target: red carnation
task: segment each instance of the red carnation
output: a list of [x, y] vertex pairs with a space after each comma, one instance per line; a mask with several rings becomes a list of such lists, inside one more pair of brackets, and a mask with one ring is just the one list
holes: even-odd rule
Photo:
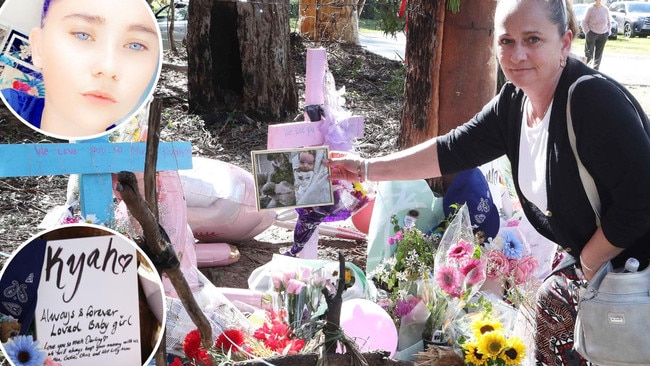
[[187, 357], [191, 359], [195, 359], [200, 351], [201, 345], [200, 333], [198, 329], [195, 329], [187, 334], [184, 340], [183, 349]]
[[220, 334], [215, 343], [215, 347], [217, 350], [221, 349], [223, 353], [233, 352], [237, 352], [239, 348], [241, 348], [245, 342], [245, 338], [244, 334], [240, 331], [236, 329], [225, 330], [222, 334]]
[[173, 361], [170, 365], [171, 366], [183, 366], [181, 361], [180, 358], [176, 357], [175, 357]]

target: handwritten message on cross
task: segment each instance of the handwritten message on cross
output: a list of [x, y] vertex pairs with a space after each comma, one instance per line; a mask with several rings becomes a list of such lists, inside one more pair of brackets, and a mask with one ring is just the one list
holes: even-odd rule
[[[107, 136], [101, 138], [85, 140], [76, 143], [0, 144], [0, 156], [7, 157], [0, 165], [0, 178], [35, 176], [80, 174], [79, 192], [81, 212], [84, 217], [93, 213], [97, 218], [99, 223], [103, 223], [113, 218], [113, 197], [111, 173], [122, 171], [143, 172], [147, 145], [143, 142], [131, 143], [110, 143]], [[158, 149], [156, 171], [190, 169], [192, 166], [192, 151], [190, 142], [161, 142]]]

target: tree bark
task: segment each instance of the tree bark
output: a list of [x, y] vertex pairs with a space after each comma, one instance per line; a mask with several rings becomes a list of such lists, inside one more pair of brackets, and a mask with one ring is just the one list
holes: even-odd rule
[[[493, 28], [493, 18], [496, 2], [480, 0], [463, 0], [459, 12], [455, 14], [445, 9], [445, 2], [418, 0], [411, 0], [407, 14], [408, 25], [406, 52], [406, 75], [402, 121], [402, 129], [398, 141], [401, 147], [410, 147], [433, 137], [443, 134], [467, 121], [483, 107], [496, 93], [496, 59], [494, 53]], [[452, 178], [446, 177], [429, 180], [430, 185], [435, 192], [444, 192]]]
[[238, 111], [265, 120], [278, 121], [296, 113], [298, 108], [298, 99], [294, 68], [290, 54], [289, 23], [288, 0], [273, 3], [227, 2], [207, 0], [194, 0], [189, 3], [189, 14], [187, 42], [188, 46], [188, 92], [190, 113], [203, 114]]
[[302, 35], [309, 39], [316, 41], [333, 41], [356, 44], [359, 44], [359, 28], [358, 24], [359, 16], [366, 0], [305, 0], [300, 2], [299, 11], [299, 26]]

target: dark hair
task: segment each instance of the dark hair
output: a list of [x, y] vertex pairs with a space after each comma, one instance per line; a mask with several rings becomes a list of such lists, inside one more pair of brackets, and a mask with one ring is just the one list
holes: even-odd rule
[[43, 27], [46, 16], [49, 9], [50, 4], [51, 0], [44, 0], [41, 16], [41, 27]]
[[577, 35], [579, 30], [574, 12], [572, 6], [572, 2], [569, 0], [546, 0], [549, 4], [549, 19], [552, 23], [557, 25], [559, 34], [562, 37], [567, 30], [571, 30], [574, 35]]

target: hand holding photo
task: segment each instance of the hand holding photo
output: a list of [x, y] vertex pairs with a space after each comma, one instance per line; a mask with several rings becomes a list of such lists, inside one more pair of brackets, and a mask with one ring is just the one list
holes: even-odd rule
[[322, 164], [323, 159], [328, 156], [328, 146], [283, 150], [274, 150], [252, 151], [251, 156], [253, 164], [253, 172], [255, 180], [258, 210], [271, 209], [282, 207], [308, 207], [330, 205], [334, 203], [332, 191], [332, 185], [329, 178], [330, 174], [329, 168]]

